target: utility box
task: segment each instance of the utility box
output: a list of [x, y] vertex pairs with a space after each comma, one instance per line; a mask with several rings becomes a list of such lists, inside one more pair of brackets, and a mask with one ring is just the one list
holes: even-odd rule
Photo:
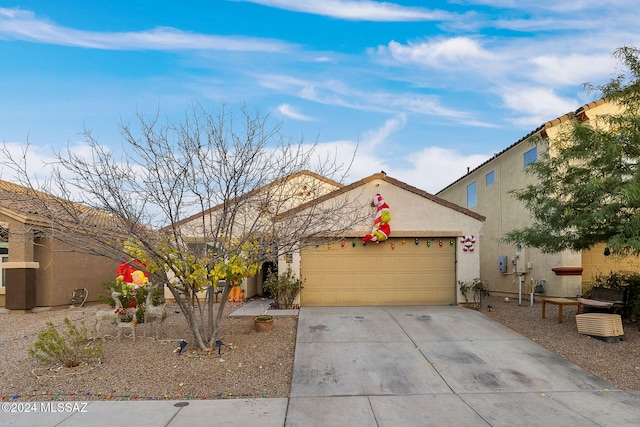
[[39, 267], [39, 263], [35, 262], [6, 262], [1, 264], [6, 274], [5, 308], [9, 310], [20, 310], [24, 311], [33, 309], [36, 305], [36, 271]]
[[498, 257], [499, 269], [500, 272], [503, 273], [507, 273], [508, 271], [508, 257], [505, 255]]
[[517, 245], [515, 255], [515, 261], [514, 265], [516, 274], [521, 275], [527, 274], [526, 251], [523, 247]]

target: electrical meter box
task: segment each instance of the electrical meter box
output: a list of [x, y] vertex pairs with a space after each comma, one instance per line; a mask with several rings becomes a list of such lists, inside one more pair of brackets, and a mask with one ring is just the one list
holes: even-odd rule
[[508, 265], [508, 257], [504, 255], [498, 257], [499, 265], [499, 271], [502, 273], [507, 273]]

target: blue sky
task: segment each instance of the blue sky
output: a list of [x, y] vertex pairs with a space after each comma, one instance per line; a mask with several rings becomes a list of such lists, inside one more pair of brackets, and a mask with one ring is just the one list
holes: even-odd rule
[[[223, 101], [233, 107], [244, 103], [282, 123], [284, 135], [319, 142], [322, 149], [336, 150], [344, 159], [359, 145], [349, 182], [383, 170], [395, 178], [434, 193], [544, 123], [599, 97], [581, 90], [582, 82], [602, 83], [609, 80], [618, 66], [610, 54], [619, 46], [640, 46], [640, 14], [633, 0], [559, 2], [555, 0], [354, 1], [326, 0], [111, 1], [107, 2], [1, 0], [0, 9], [0, 141], [16, 152], [29, 141], [33, 165], [48, 158], [53, 150], [68, 145], [83, 149], [81, 131], [87, 127], [107, 146], [120, 147], [119, 123], [134, 122], [136, 113], [153, 114], [157, 111], [178, 120], [195, 99], [215, 111]], [[5, 170], [0, 178], [11, 179]]]

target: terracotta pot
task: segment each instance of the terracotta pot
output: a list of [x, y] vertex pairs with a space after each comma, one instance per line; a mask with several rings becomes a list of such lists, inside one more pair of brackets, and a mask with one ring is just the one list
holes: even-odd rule
[[263, 316], [258, 316], [254, 318], [254, 322], [255, 328], [257, 332], [265, 332], [271, 330], [273, 325], [273, 317], [271, 316], [261, 315]]

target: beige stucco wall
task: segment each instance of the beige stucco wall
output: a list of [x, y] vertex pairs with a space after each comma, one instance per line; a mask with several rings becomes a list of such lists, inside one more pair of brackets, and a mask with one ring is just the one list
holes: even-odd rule
[[88, 303], [98, 301], [98, 295], [102, 293], [106, 294], [102, 286], [102, 282], [114, 280], [117, 275], [118, 262], [109, 258], [76, 252], [69, 246], [59, 242], [48, 239], [41, 239], [36, 247], [36, 258], [40, 264], [40, 268], [37, 274], [37, 282], [36, 297], [38, 306], [68, 306], [71, 302], [72, 293], [74, 289], [84, 288], [88, 290]]
[[9, 245], [11, 249], [9, 252], [9, 261], [22, 262], [30, 262], [34, 261], [33, 231], [32, 228], [10, 217], [0, 214], [0, 220], [7, 226], [10, 231], [9, 238]]
[[[529, 287], [532, 280], [544, 282], [546, 295], [560, 296], [575, 295], [579, 292], [580, 280], [574, 276], [556, 276], [550, 268], [561, 266], [580, 266], [579, 255], [569, 253], [545, 255], [534, 249], [528, 248], [518, 251], [515, 246], [500, 242], [501, 237], [508, 231], [528, 225], [530, 218], [528, 213], [522, 204], [509, 194], [510, 191], [524, 187], [534, 181], [525, 173], [524, 162], [524, 153], [536, 146], [527, 140], [522, 142], [464, 177], [452, 186], [440, 192], [438, 196], [462, 206], [467, 206], [467, 186], [476, 181], [477, 206], [468, 208], [487, 217], [479, 239], [482, 246], [480, 254], [480, 277], [488, 282], [490, 288], [493, 292], [518, 294], [521, 281]], [[501, 273], [499, 269], [499, 256], [507, 256], [507, 273]], [[486, 186], [486, 177], [491, 171], [494, 175], [493, 185]], [[544, 146], [538, 145], [538, 156], [543, 152]]]
[[[87, 302], [97, 302], [98, 295], [103, 292], [102, 285], [103, 281], [115, 279], [118, 263], [107, 258], [74, 252], [71, 248], [56, 241], [41, 238], [36, 240], [35, 245], [31, 245], [31, 250], [26, 252], [34, 254], [28, 259], [19, 259], [25, 255], [24, 246], [19, 244], [16, 252], [10, 239], [9, 254], [10, 262], [35, 262], [39, 265], [36, 274], [36, 307], [66, 307], [70, 305], [73, 290], [77, 288], [85, 288], [89, 291]], [[6, 289], [2, 289], [0, 303], [4, 304]]]
[[[238, 199], [239, 207], [231, 207], [237, 210], [238, 215], [237, 222], [237, 231], [242, 232], [246, 231], [243, 222], [250, 224], [246, 227], [255, 228], [255, 217], [262, 204], [268, 204], [268, 208], [273, 215], [280, 214], [316, 198], [326, 194], [338, 188], [337, 186], [309, 174], [301, 173], [281, 183], [265, 187], [254, 195], [245, 199]], [[205, 215], [205, 222], [210, 230], [203, 230], [203, 224], [202, 215], [198, 215], [180, 225], [181, 234], [190, 241], [203, 241], [204, 236], [210, 234], [213, 227], [219, 220], [220, 210], [215, 209]], [[265, 230], [269, 229], [270, 223], [264, 223]], [[239, 214], [244, 211], [244, 215]]]
[[[391, 236], [412, 238], [417, 237], [446, 238], [445, 244], [449, 244], [449, 237], [455, 237], [456, 253], [456, 280], [465, 281], [480, 277], [480, 264], [481, 242], [477, 238], [481, 232], [483, 223], [478, 219], [457, 211], [381, 179], [375, 179], [363, 185], [335, 197], [342, 197], [354, 200], [355, 204], [361, 206], [362, 214], [367, 219], [353, 229], [349, 237], [357, 236], [361, 237], [370, 232], [377, 209], [370, 206], [371, 201], [376, 194], [380, 193], [389, 206], [391, 217]], [[300, 258], [299, 253], [294, 253], [292, 264], [287, 264], [282, 256], [279, 261], [279, 270], [283, 271], [290, 266], [295, 274], [299, 275], [300, 269]], [[476, 243], [474, 251], [464, 252], [458, 238], [465, 235], [471, 235], [476, 236]], [[458, 294], [458, 302], [463, 297]]]
[[[467, 206], [467, 186], [475, 180], [477, 187], [477, 205], [468, 209], [486, 216], [481, 238], [482, 248], [480, 263], [481, 277], [488, 281], [492, 290], [507, 293], [518, 293], [519, 277], [518, 266], [524, 274], [524, 281], [527, 287], [531, 282], [544, 281], [545, 296], [574, 297], [581, 293], [582, 276], [557, 276], [551, 269], [557, 267], [583, 267], [583, 258], [581, 253], [566, 251], [556, 254], [544, 254], [534, 248], [524, 248], [521, 252], [513, 245], [501, 243], [500, 239], [508, 231], [527, 226], [531, 221], [530, 215], [522, 203], [516, 200], [509, 192], [535, 183], [535, 179], [525, 173], [524, 162], [524, 153], [534, 147], [532, 138], [523, 140], [437, 194], [441, 197], [462, 206]], [[615, 111], [615, 107], [605, 103], [596, 103], [585, 109], [589, 118]], [[544, 128], [551, 142], [566, 122], [564, 117], [547, 123]], [[508, 256], [508, 273], [500, 273], [498, 266], [498, 259], [500, 255]], [[494, 183], [490, 186], [486, 186], [486, 176], [490, 171], [494, 171]], [[546, 148], [546, 144], [538, 144], [538, 158]], [[520, 255], [516, 263], [512, 263], [516, 255]]]

